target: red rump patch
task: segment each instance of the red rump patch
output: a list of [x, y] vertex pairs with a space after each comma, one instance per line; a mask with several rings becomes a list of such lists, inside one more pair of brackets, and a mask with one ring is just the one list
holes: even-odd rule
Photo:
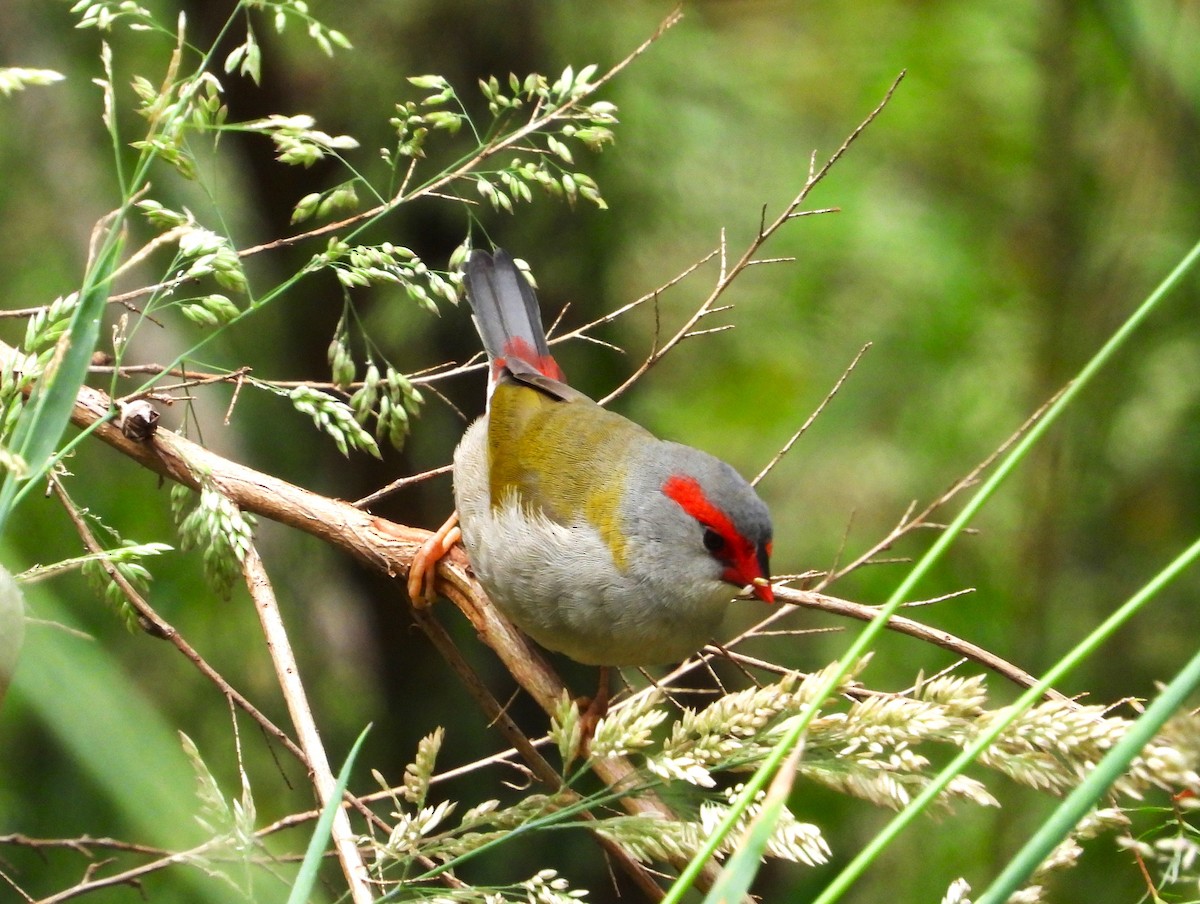
[[[521, 360], [533, 366], [539, 373], [561, 382], [566, 382], [566, 376], [552, 356], [548, 355], [539, 355], [536, 351], [523, 337], [509, 337], [505, 343], [504, 350], [506, 356]], [[493, 363], [496, 371], [504, 366], [504, 358], [499, 358]]]
[[[663, 484], [662, 492], [678, 504], [702, 525], [718, 534], [724, 541], [724, 547], [715, 551], [712, 555], [727, 566], [722, 576], [725, 581], [740, 586], [751, 584], [757, 578], [763, 577], [754, 544], [737, 530], [730, 518], [710, 501], [696, 478], [674, 475]], [[755, 594], [768, 601], [772, 601], [769, 587], [755, 587]]]

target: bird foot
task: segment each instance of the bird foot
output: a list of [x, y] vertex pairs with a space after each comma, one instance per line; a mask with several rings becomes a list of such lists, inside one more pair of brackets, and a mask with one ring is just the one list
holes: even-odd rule
[[458, 524], [458, 514], [455, 510], [441, 527], [429, 537], [413, 557], [407, 579], [407, 590], [414, 607], [425, 608], [431, 605], [436, 595], [435, 584], [437, 564], [455, 544], [461, 540], [462, 534]]

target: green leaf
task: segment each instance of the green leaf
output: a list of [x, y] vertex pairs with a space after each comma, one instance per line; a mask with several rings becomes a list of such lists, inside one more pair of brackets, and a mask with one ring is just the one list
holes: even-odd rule
[[87, 274], [68, 331], [58, 342], [54, 356], [34, 391], [17, 424], [10, 447], [28, 466], [28, 473], [19, 479], [9, 471], [0, 492], [0, 532], [5, 525], [20, 492], [43, 475], [52, 464], [55, 450], [67, 427], [79, 389], [83, 385], [97, 342], [110, 288], [110, 279], [124, 243], [111, 232], [94, 265]]
[[23, 644], [25, 625], [25, 611], [23, 594], [15, 579], [6, 569], [0, 566], [0, 704], [2, 702]]

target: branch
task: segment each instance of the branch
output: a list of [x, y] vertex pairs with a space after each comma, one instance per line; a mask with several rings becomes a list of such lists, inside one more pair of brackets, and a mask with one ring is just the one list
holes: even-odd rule
[[[245, 551], [242, 564], [245, 581], [258, 612], [278, 681], [310, 767], [311, 776], [321, 808], [328, 806], [336, 790], [337, 781], [333, 774], [312, 713], [269, 577], [254, 545], [250, 544]], [[335, 814], [332, 829], [333, 842], [355, 904], [372, 904], [374, 896], [369, 886], [369, 875], [356, 844], [355, 836], [344, 808], [340, 805]]]
[[[488, 720], [488, 725], [496, 725], [531, 769], [537, 779], [553, 788], [561, 785], [561, 777], [537, 750], [534, 744], [518, 727], [471, 666], [463, 657], [444, 628], [432, 616], [427, 607], [414, 607], [412, 611], [417, 623], [441, 654], [460, 677]], [[617, 843], [599, 835], [591, 835], [638, 886], [649, 901], [658, 901], [663, 895], [662, 890], [646, 868]], [[585, 809], [581, 814], [585, 821], [596, 820], [595, 814]], [[564, 788], [574, 802], [581, 798], [574, 792]]]
[[[155, 859], [107, 876], [95, 876], [95, 868], [89, 868], [86, 877], [70, 887], [38, 900], [37, 904], [59, 904], [98, 890], [125, 885], [138, 888], [143, 877], [175, 865], [183, 865], [198, 868], [208, 859], [223, 859], [216, 855], [229, 843], [226, 837], [213, 838], [185, 851], [172, 853], [104, 838], [83, 837], [72, 839], [36, 839], [20, 834], [0, 836], [0, 844], [12, 844], [38, 850], [63, 847], [76, 849], [89, 856], [92, 848], [97, 848], [154, 855]], [[261, 839], [278, 832], [316, 819], [319, 814], [316, 810], [286, 817], [256, 831], [254, 838]], [[227, 857], [231, 861], [244, 862], [244, 856], [238, 854]], [[270, 853], [270, 862], [291, 859]]]
[[[656, 346], [633, 374], [599, 403], [606, 404], [624, 392], [673, 348], [685, 339], [708, 331], [696, 331], [695, 327], [701, 319], [719, 310], [716, 303], [732, 283], [746, 269], [752, 265], [777, 262], [784, 259], [757, 259], [756, 256], [767, 240], [785, 224], [798, 217], [830, 212], [834, 212], [837, 208], [826, 208], [818, 210], [802, 210], [802, 206], [814, 189], [866, 128], [874, 121], [888, 104], [905, 75], [903, 70], [888, 88], [883, 99], [849, 135], [818, 171], [812, 168], [802, 188], [774, 219], [767, 223], [765, 209], [758, 231], [737, 260], [730, 266], [728, 260], [728, 248], [725, 234], [723, 229], [717, 248], [701, 260], [706, 261], [719, 254], [720, 269], [716, 282], [708, 296], [669, 340], [660, 347]], [[687, 273], [699, 265], [692, 264]]]
[[[202, 657], [178, 632], [172, 625], [161, 617], [110, 562], [104, 561], [103, 566], [109, 578], [117, 584], [137, 616], [140, 626], [151, 636], [167, 640], [174, 646], [207, 678], [214, 683], [224, 696], [249, 715], [267, 735], [282, 744], [306, 769], [310, 768], [305, 754], [289, 736], [239, 692]], [[64, 507], [89, 553], [99, 554], [104, 551], [58, 478], [51, 477], [51, 488]]]
[[862, 347], [849, 364], [818, 406], [814, 409], [801, 426], [789, 439], [755, 477], [750, 482], [752, 486], [756, 486], [782, 459], [811, 426], [824, 410], [841, 388], [867, 351], [871, 348], [872, 343], [868, 342]]
[[[1032, 675], [985, 649], [949, 633], [895, 614], [889, 619], [887, 627], [895, 631], [933, 644], [979, 664], [1026, 688], [1033, 686], [1037, 680]], [[799, 607], [818, 610], [869, 622], [878, 616], [878, 608], [848, 601], [817, 592], [776, 587], [776, 599], [780, 602]], [[1068, 697], [1050, 688], [1044, 696], [1048, 699], [1070, 702]]]
[[[170, 430], [158, 429], [147, 443], [131, 441], [110, 421], [110, 400], [105, 393], [90, 387], [81, 387], [71, 419], [77, 426], [92, 430], [95, 436], [152, 472], [199, 490], [201, 477], [212, 482], [223, 494], [242, 509], [302, 531], [348, 553], [373, 568], [392, 577], [406, 577], [413, 556], [430, 535], [428, 531], [399, 525], [361, 510], [348, 503], [320, 495], [222, 457]], [[486, 595], [471, 575], [464, 552], [456, 548], [439, 562], [438, 590], [461, 610], [485, 644], [492, 648], [518, 683], [548, 713], [553, 713], [565, 686], [529, 641], [487, 601]], [[612, 788], [622, 788], [635, 770], [625, 759], [596, 760], [595, 773]], [[623, 805], [634, 813], [675, 820], [674, 812], [649, 793], [623, 799]], [[708, 873], [708, 879], [715, 877], [715, 866]], [[7, 347], [0, 343], [0, 357]]]
[[962, 477], [955, 482], [914, 517], [912, 513], [916, 503], [912, 504], [890, 532], [847, 565], [831, 569], [820, 583], [818, 589], [825, 587], [872, 560], [880, 553], [889, 549], [901, 538], [915, 529], [934, 526], [929, 520], [935, 511], [945, 505], [959, 493], [975, 484], [981, 475], [1030, 429], [1049, 409], [1068, 387], [1063, 387], [1037, 409], [1002, 443]]

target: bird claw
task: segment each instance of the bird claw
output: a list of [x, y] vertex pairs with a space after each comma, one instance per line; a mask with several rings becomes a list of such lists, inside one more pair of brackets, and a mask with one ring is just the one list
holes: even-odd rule
[[431, 605], [436, 596], [435, 585], [437, 564], [455, 544], [461, 540], [462, 535], [458, 523], [458, 514], [456, 510], [441, 527], [428, 538], [414, 555], [407, 575], [407, 590], [414, 607], [425, 608]]

